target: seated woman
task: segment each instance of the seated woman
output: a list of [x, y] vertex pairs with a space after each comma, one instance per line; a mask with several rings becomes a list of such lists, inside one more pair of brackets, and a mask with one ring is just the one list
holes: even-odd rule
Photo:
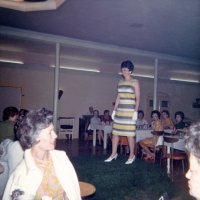
[[175, 114], [175, 122], [176, 120], [175, 124], [175, 128], [178, 129], [184, 129], [186, 126], [185, 122], [183, 121], [184, 119], [184, 113], [181, 111], [177, 111]]
[[[104, 113], [101, 119], [102, 123], [102, 125], [111, 125], [112, 121], [112, 118], [111, 118], [109, 110], [104, 110]], [[112, 139], [112, 131], [109, 135], [108, 133], [110, 139]]]
[[148, 123], [144, 118], [144, 111], [143, 110], [139, 110], [138, 113], [138, 118], [136, 122], [136, 123], [137, 128], [141, 129], [140, 128], [144, 129], [148, 127]]
[[[146, 153], [146, 155], [145, 160], [154, 160], [154, 154], [150, 151], [149, 146], [155, 146], [159, 137], [158, 135], [153, 135], [152, 137], [146, 138], [145, 139], [140, 141], [139, 143], [142, 148]], [[163, 131], [163, 127], [162, 123], [160, 119], [160, 112], [158, 110], [154, 110], [151, 112], [152, 124], [151, 122], [152, 130], [155, 131]]]
[[[99, 112], [98, 110], [94, 110], [94, 116], [91, 118], [89, 126], [87, 132], [86, 130], [86, 134], [90, 134], [93, 133], [92, 128], [90, 127], [94, 126], [99, 125], [101, 126], [102, 124], [101, 120], [99, 116]], [[97, 130], [97, 134], [99, 143], [99, 145], [103, 144], [101, 143], [103, 139], [103, 134], [102, 130]]]
[[187, 134], [189, 126], [188, 128], [186, 124], [183, 120], [184, 120], [184, 113], [181, 111], [177, 111], [175, 114], [175, 119], [174, 132], [175, 134], [179, 134], [180, 133], [184, 135]]
[[161, 112], [162, 116], [161, 115], [162, 119], [161, 117], [162, 124], [164, 129], [173, 129], [174, 127], [174, 125], [172, 119], [170, 118], [169, 111], [168, 110], [164, 110]]
[[20, 139], [20, 143], [25, 150], [23, 159], [11, 175], [7, 183], [5, 191], [4, 190], [3, 200], [13, 199], [17, 199], [18, 196], [24, 197], [23, 199], [45, 199], [81, 200], [79, 183], [77, 177], [76, 173], [72, 164], [66, 155], [64, 151], [55, 150], [55, 147], [57, 135], [54, 130], [53, 119], [53, 113], [44, 108], [39, 110], [34, 111], [30, 111], [22, 120], [17, 131], [17, 135]]

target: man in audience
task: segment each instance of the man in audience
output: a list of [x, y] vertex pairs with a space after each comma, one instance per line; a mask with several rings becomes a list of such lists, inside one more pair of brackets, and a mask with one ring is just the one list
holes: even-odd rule
[[188, 171], [186, 174], [186, 178], [188, 179], [189, 193], [198, 200], [200, 200], [200, 121], [192, 125], [191, 126], [189, 129], [189, 136], [186, 140], [186, 148], [189, 153], [189, 162], [190, 166]]
[[4, 140], [5, 139], [9, 139], [14, 140], [14, 126], [17, 120], [18, 114], [18, 109], [15, 107], [8, 107], [4, 109], [3, 114], [3, 120], [4, 121], [0, 122], [0, 142]]

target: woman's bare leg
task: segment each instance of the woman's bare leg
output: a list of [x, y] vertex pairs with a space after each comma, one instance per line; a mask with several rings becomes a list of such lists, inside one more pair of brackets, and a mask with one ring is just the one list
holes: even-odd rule
[[134, 152], [135, 142], [135, 138], [133, 137], [126, 137], [128, 138], [129, 148], [130, 153], [129, 158], [130, 159], [132, 159], [134, 156]]
[[147, 154], [148, 158], [149, 157], [155, 156], [154, 155], [149, 149], [143, 142], [139, 142], [139, 143], [142, 148], [143, 150], [144, 148], [144, 150]]
[[111, 157], [114, 157], [117, 153], [117, 149], [119, 140], [119, 136], [117, 135], [113, 135], [112, 138], [112, 152]]

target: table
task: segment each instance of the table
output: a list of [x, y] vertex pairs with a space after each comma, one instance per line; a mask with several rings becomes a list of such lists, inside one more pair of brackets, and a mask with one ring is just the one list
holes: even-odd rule
[[81, 182], [79, 181], [80, 190], [81, 194], [81, 197], [87, 197], [95, 193], [96, 191], [96, 190], [95, 186], [89, 183], [85, 182]]
[[[136, 130], [136, 143], [148, 137], [152, 137], [152, 129], [140, 129]], [[99, 130], [103, 130], [104, 132], [104, 139], [103, 146], [105, 150], [107, 147], [107, 135], [112, 132], [112, 125], [104, 125], [104, 126], [102, 125]], [[157, 144], [158, 145], [162, 145], [162, 137], [159, 137]], [[95, 146], [96, 142], [95, 143], [96, 139], [95, 137], [95, 142], [93, 139], [93, 146]], [[94, 135], [93, 138], [94, 140]]]
[[[148, 137], [152, 137], [152, 129], [139, 129], [141, 130], [136, 130], [136, 143]], [[104, 130], [104, 149], [108, 148], [107, 147], [107, 135], [112, 132], [112, 125], [106, 125], [100, 130]], [[158, 145], [162, 145], [162, 137], [163, 136], [159, 137], [157, 144]]]
[[93, 130], [93, 145], [95, 148], [96, 144], [96, 131], [99, 130], [103, 130], [103, 125], [99, 124], [90, 124], [88, 128], [88, 129]]

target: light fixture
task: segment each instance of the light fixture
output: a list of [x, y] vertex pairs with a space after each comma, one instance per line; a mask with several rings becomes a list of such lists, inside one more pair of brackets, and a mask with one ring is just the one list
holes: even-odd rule
[[139, 77], [149, 78], [153, 79], [154, 77], [155, 76], [149, 75], [139, 74], [135, 74], [134, 72], [134, 76]]
[[62, 89], [59, 89], [58, 94], [58, 99], [60, 100], [64, 92]]
[[[134, 72], [133, 76], [138, 77], [149, 78], [153, 79], [155, 77], [151, 75], [139, 74], [135, 74]], [[120, 72], [117, 74], [122, 75], [122, 73]]]
[[[74, 67], [64, 66], [60, 66], [60, 68], [65, 69], [74, 70], [78, 71], [82, 71], [91, 72], [100, 73], [100, 71], [96, 69], [84, 68]], [[51, 67], [55, 67], [53, 64]]]
[[0, 59], [0, 62], [12, 63], [19, 64], [24, 64], [24, 62], [17, 60], [4, 59]]
[[0, 7], [16, 10], [21, 11], [27, 12], [28, 11], [35, 11], [50, 10], [54, 10], [56, 9], [66, 1], [64, 0], [19, 0], [15, 1], [9, 0], [0, 0]]
[[200, 81], [196, 80], [185, 79], [175, 78], [171, 77], [173, 78], [170, 78], [170, 80], [184, 82], [196, 83], [200, 83]]

